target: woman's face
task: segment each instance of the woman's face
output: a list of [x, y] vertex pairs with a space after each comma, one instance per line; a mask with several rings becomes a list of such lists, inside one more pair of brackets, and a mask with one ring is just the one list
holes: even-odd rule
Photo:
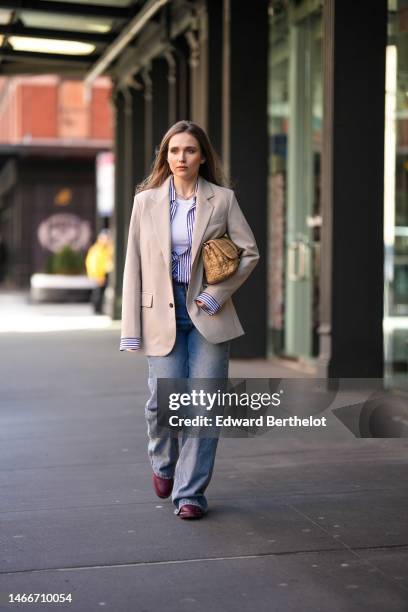
[[206, 162], [202, 154], [199, 143], [194, 136], [186, 132], [182, 132], [172, 136], [169, 142], [168, 149], [167, 159], [170, 169], [174, 176], [187, 180], [194, 180], [198, 175], [200, 164]]

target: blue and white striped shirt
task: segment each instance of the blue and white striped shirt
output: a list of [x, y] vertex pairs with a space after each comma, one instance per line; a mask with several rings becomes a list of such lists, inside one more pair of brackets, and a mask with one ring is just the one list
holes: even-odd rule
[[[197, 181], [192, 205], [187, 213], [187, 222], [188, 246], [181, 254], [172, 249], [171, 257], [172, 263], [172, 278], [174, 280], [188, 284], [190, 279], [192, 263], [191, 254], [192, 241], [195, 217], [196, 205], [196, 198], [198, 185]], [[194, 299], [200, 301], [204, 304], [201, 308], [207, 312], [210, 316], [214, 315], [220, 309], [220, 305], [209, 293], [203, 292]], [[170, 223], [172, 223], [178, 206], [173, 177], [171, 175], [169, 196], [170, 204]], [[141, 338], [122, 338], [120, 342], [120, 350], [132, 349], [136, 350], [141, 348]]]
[[[192, 262], [191, 259], [191, 249], [196, 207], [196, 196], [198, 184], [197, 180], [192, 206], [188, 209], [186, 221], [187, 223], [188, 247], [181, 253], [178, 254], [173, 248], [171, 253], [172, 259], [172, 278], [180, 282], [188, 283], [190, 278]], [[178, 207], [178, 203], [176, 197], [176, 193], [172, 176], [170, 180], [170, 222], [172, 225]]]

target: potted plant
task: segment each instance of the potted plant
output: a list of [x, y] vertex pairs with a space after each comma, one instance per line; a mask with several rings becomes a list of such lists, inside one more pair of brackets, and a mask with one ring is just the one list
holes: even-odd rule
[[66, 245], [60, 250], [49, 257], [45, 266], [45, 273], [37, 273], [32, 275], [31, 282], [30, 299], [35, 302], [85, 302], [89, 301], [92, 290], [96, 285], [95, 281], [88, 278], [85, 271], [84, 256], [81, 251], [77, 251]]

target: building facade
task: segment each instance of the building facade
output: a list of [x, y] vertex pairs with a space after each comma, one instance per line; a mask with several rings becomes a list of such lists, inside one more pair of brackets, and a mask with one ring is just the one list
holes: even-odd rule
[[[366, 3], [332, 0], [262, 0], [252, 5], [250, 13], [238, 1], [205, 1], [192, 3], [174, 2], [159, 18], [147, 25], [112, 69], [115, 86], [116, 123], [115, 142], [117, 160], [116, 215], [117, 244], [125, 244], [135, 185], [149, 169], [155, 148], [169, 125], [185, 116], [204, 125], [219, 152], [243, 209], [255, 233], [262, 257], [260, 266], [235, 299], [248, 334], [234, 343], [234, 356], [253, 357], [273, 356], [289, 359], [321, 376], [382, 377], [384, 370], [384, 157], [386, 57], [388, 46], [387, 27], [403, 10], [403, 2], [389, 9], [385, 1], [376, 2], [367, 15]], [[124, 250], [117, 250], [116, 303], [112, 308], [119, 317]]]
[[7, 250], [7, 260], [4, 272], [5, 280], [10, 287], [28, 287], [33, 273], [46, 271], [50, 255], [67, 244], [84, 254], [94, 238], [100, 220], [96, 213], [96, 193], [95, 164], [97, 153], [111, 149], [112, 143], [111, 81], [107, 78], [101, 78], [95, 83], [88, 100], [82, 80], [65, 78], [54, 75], [2, 77], [0, 81], [0, 231]]
[[[62, 3], [49, 1], [46, 31], [33, 18], [38, 6], [17, 9], [19, 24], [5, 27], [12, 48], [4, 49], [0, 73], [52, 71], [84, 77], [88, 88], [99, 75], [109, 75], [113, 82], [115, 174], [115, 208], [113, 222], [116, 246], [110, 314], [120, 318], [123, 266], [135, 185], [148, 173], [158, 144], [167, 128], [179, 119], [190, 119], [204, 126], [220, 156], [243, 210], [257, 238], [262, 258], [253, 275], [234, 297], [247, 334], [233, 342], [233, 357], [274, 357], [292, 361], [301, 376], [303, 369], [323, 377], [386, 377], [386, 386], [401, 387], [408, 383], [408, 198], [407, 194], [408, 70], [408, 0], [379, 0], [369, 3], [358, 0], [259, 0], [248, 5], [237, 0], [105, 0], [103, 6], [81, 0]], [[66, 41], [64, 54], [49, 40], [46, 54], [33, 44], [27, 51], [18, 50], [15, 39], [24, 32], [41, 39], [51, 34]], [[72, 57], [79, 40], [85, 44], [81, 57]]]

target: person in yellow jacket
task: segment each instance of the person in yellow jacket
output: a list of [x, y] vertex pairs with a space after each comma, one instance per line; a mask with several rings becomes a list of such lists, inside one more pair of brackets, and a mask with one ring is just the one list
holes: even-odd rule
[[97, 281], [98, 285], [93, 291], [92, 300], [95, 314], [101, 314], [103, 311], [103, 303], [105, 290], [108, 284], [109, 274], [113, 268], [113, 246], [110, 232], [108, 229], [104, 229], [99, 232], [96, 242], [89, 248], [85, 261], [85, 264], [88, 277]]

